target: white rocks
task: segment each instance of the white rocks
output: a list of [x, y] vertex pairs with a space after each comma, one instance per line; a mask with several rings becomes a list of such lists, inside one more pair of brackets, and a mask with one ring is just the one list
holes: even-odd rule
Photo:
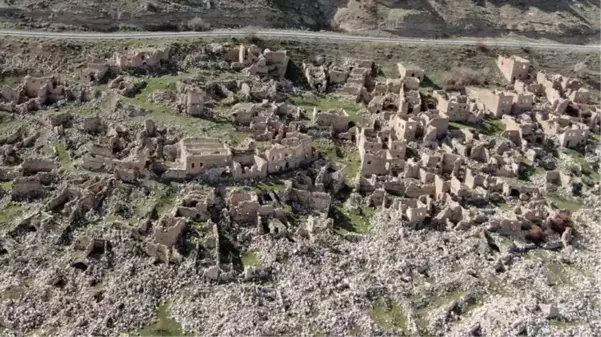
[[555, 305], [551, 304], [539, 304], [539, 308], [545, 317], [545, 318], [550, 319], [554, 319], [559, 317], [559, 311], [557, 307]]
[[203, 272], [203, 276], [211, 280], [219, 280], [220, 270], [218, 266], [212, 266], [208, 268]]
[[564, 247], [568, 247], [569, 246], [572, 239], [572, 234], [573, 230], [572, 227], [567, 227], [565, 231], [562, 234], [561, 238], [561, 242], [562, 242]]

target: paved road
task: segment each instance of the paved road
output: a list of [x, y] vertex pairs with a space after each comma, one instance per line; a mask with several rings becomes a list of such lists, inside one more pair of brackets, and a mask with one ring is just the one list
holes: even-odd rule
[[[555, 49], [566, 49], [586, 51], [601, 51], [601, 45], [577, 45], [523, 41], [483, 40], [422, 39], [410, 38], [401, 38], [358, 36], [327, 32], [268, 30], [252, 31], [253, 35], [262, 38], [307, 39], [349, 42], [375, 42], [393, 44], [432, 45], [458, 46], [463, 45], [479, 45], [503, 47], [521, 47]], [[37, 31], [7, 30], [0, 30], [0, 36], [63, 39], [81, 39], [85, 40], [143, 38], [155, 39], [160, 38], [221, 37], [243, 37], [249, 35], [250, 30], [240, 29], [216, 30], [204, 32], [130, 32], [108, 33], [66, 32], [61, 33]]]

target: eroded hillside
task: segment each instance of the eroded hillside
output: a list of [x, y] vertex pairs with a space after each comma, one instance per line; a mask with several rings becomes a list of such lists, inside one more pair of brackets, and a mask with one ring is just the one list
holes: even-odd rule
[[126, 1], [114, 0], [101, 2], [68, 0], [49, 1], [41, 0], [0, 0], [0, 21], [7, 27], [30, 27], [56, 29], [82, 29], [105, 31], [121, 29], [170, 30], [205, 29], [209, 27], [239, 27], [252, 26], [322, 30], [340, 30], [357, 33], [386, 34], [438, 38], [458, 36], [497, 37], [516, 35], [532, 38], [543, 38], [572, 43], [591, 42], [599, 41], [599, 2], [588, 0], [560, 0], [554, 1], [532, 0], [489, 1], [483, 0], [378, 0], [259, 0], [255, 1], [243, 0], [140, 0]]

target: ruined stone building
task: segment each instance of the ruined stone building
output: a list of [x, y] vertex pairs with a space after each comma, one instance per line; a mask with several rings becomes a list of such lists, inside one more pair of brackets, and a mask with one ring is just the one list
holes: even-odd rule
[[304, 76], [312, 89], [319, 92], [324, 92], [327, 90], [328, 80], [326, 69], [324, 65], [317, 66], [310, 63], [303, 63], [302, 67]]
[[7, 88], [0, 90], [0, 110], [11, 112], [26, 112], [39, 110], [46, 106], [51, 105], [60, 101], [71, 101], [75, 100], [86, 101], [90, 100], [93, 96], [90, 90], [81, 89], [76, 91], [75, 89], [68, 86], [67, 82], [55, 76], [33, 77], [28, 75], [24, 77], [22, 83], [15, 88]]
[[513, 105], [514, 97], [511, 93], [500, 91], [481, 88], [468, 87], [466, 89], [466, 93], [469, 97], [478, 101], [484, 106], [486, 112], [496, 117], [500, 117], [503, 115], [511, 113]]
[[356, 67], [353, 67], [345, 84], [343, 88], [343, 92], [353, 97], [356, 102], [360, 102], [369, 103], [372, 98], [370, 91], [367, 87], [372, 85], [372, 77], [371, 77], [373, 70], [373, 62], [359, 62]]
[[210, 219], [209, 207], [212, 206], [216, 198], [214, 189], [209, 187], [205, 188], [199, 188], [194, 188], [188, 191], [179, 199], [174, 209], [174, 216], [187, 218], [196, 221], [206, 221]]
[[238, 103], [232, 108], [232, 112], [231, 116], [233, 121], [236, 125], [245, 126], [250, 126], [254, 118], [260, 116], [269, 116], [273, 114], [272, 105], [268, 103], [266, 104], [258, 104]]
[[418, 127], [423, 135], [423, 141], [434, 141], [440, 138], [447, 134], [449, 123], [449, 118], [446, 114], [440, 113], [436, 110], [432, 110], [430, 111], [422, 112], [414, 118], [419, 122]]
[[536, 116], [537, 120], [541, 127], [544, 133], [548, 138], [556, 140], [560, 146], [571, 148], [576, 148], [585, 145], [589, 134], [589, 128], [585, 125], [581, 123], [571, 121], [570, 119], [560, 115], [539, 112]]
[[335, 133], [339, 133], [348, 131], [351, 126], [350, 119], [348, 114], [344, 109], [336, 110], [330, 110], [325, 112], [321, 112], [314, 108], [313, 113], [312, 119], [315, 124], [319, 126], [326, 127], [331, 127]]
[[584, 88], [580, 88], [576, 90], [573, 90], [568, 96], [568, 97], [573, 103], [582, 104], [588, 104], [590, 101], [590, 92], [588, 89]]
[[256, 223], [260, 206], [256, 193], [243, 190], [238, 188], [234, 188], [228, 192], [227, 199], [227, 206], [232, 220], [239, 223]]
[[415, 78], [419, 80], [419, 82], [423, 82], [424, 77], [425, 75], [425, 71], [421, 68], [417, 66], [409, 64], [397, 63], [397, 67], [399, 72], [399, 76], [403, 79], [407, 77]]
[[319, 184], [315, 184], [311, 178], [299, 172], [292, 181], [288, 190], [288, 197], [290, 202], [299, 204], [303, 208], [325, 213], [327, 214], [330, 208], [332, 198], [329, 193], [327, 193], [324, 187]]
[[165, 48], [144, 48], [135, 50], [127, 51], [123, 53], [115, 53], [113, 59], [115, 65], [122, 69], [133, 68], [138, 68], [144, 66], [156, 66], [162, 61], [167, 61], [169, 58], [169, 49]]
[[459, 94], [451, 94], [441, 90], [442, 91], [434, 91], [433, 96], [438, 102], [436, 109], [440, 112], [447, 115], [450, 122], [467, 122], [473, 119], [473, 115], [474, 103], [469, 100], [467, 96]]
[[254, 44], [247, 46], [241, 44], [227, 49], [224, 56], [225, 60], [231, 62], [231, 69], [240, 70], [245, 74], [249, 76], [258, 76], [262, 77], [270, 75], [280, 79], [283, 79], [287, 70], [289, 59], [286, 51], [272, 51], [268, 49], [263, 50]]
[[177, 103], [181, 111], [189, 115], [197, 117], [208, 117], [212, 116], [212, 110], [206, 105], [214, 100], [212, 98], [204, 89], [199, 88], [199, 87], [187, 85], [183, 87], [181, 92], [178, 97]]
[[572, 148], [578, 148], [583, 146], [586, 144], [589, 133], [588, 127], [581, 125], [577, 124], [573, 124], [571, 128], [567, 129], [559, 134], [558, 137], [559, 145], [563, 147]]
[[528, 92], [519, 92], [515, 93], [509, 93], [513, 98], [511, 109], [511, 114], [520, 114], [532, 110], [535, 105], [535, 94]]
[[297, 168], [303, 164], [311, 161], [314, 157], [312, 147], [312, 138], [308, 135], [297, 132], [288, 132], [285, 137], [281, 139], [280, 143], [271, 144], [262, 152], [262, 156], [268, 161], [267, 173], [277, 173], [286, 171]]
[[395, 115], [390, 118], [389, 124], [396, 136], [396, 139], [404, 140], [408, 142], [415, 139], [418, 126], [417, 122], [413, 120], [404, 120], [400, 115]]
[[285, 78], [285, 75], [287, 71], [288, 65], [290, 58], [287, 54], [287, 51], [272, 51], [266, 48], [263, 52], [263, 56], [265, 59], [269, 74], [272, 74], [276, 77], [281, 79]]
[[202, 137], [198, 137], [194, 138], [185, 138], [180, 141], [180, 146], [181, 156], [180, 161], [187, 174], [199, 174], [209, 169], [219, 167], [226, 167], [230, 165], [232, 161], [232, 154], [230, 149], [224, 144], [217, 139]]
[[369, 177], [373, 175], [385, 175], [401, 171], [404, 166], [404, 160], [406, 148], [406, 141], [402, 139], [395, 139], [393, 133], [388, 129], [377, 131], [372, 128], [361, 128], [357, 137], [357, 145], [359, 152], [361, 161], [360, 168], [360, 175], [364, 177]]
[[529, 79], [529, 73], [530, 61], [515, 55], [508, 57], [508, 58], [501, 55], [498, 55], [497, 65], [503, 76], [511, 83], [515, 82], [517, 80], [521, 80], [523, 81]]
[[524, 138], [534, 133], [535, 124], [528, 115], [521, 115], [516, 117], [505, 115], [502, 119], [505, 125], [505, 131], [519, 131], [520, 137]]
[[564, 91], [562, 85], [563, 77], [559, 75], [549, 76], [544, 72], [537, 72], [537, 82], [543, 86], [543, 91], [546, 98], [550, 105], [551, 111], [558, 114], [563, 114], [570, 102], [565, 96]]
[[528, 82], [528, 83], [520, 80], [516, 80], [514, 84], [514, 89], [519, 93], [532, 93], [537, 96], [540, 96], [544, 94], [544, 88], [540, 83], [534, 82]]

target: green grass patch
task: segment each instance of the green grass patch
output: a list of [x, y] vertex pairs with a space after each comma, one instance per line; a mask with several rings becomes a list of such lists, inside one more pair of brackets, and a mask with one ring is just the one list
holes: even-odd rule
[[590, 132], [589, 134], [592, 142], [595, 144], [601, 144], [601, 134], [597, 134], [597, 133]]
[[576, 150], [568, 148], [562, 148], [561, 151], [565, 154], [572, 158], [575, 162], [581, 165], [589, 164], [586, 161], [585, 157], [583, 154]]
[[[438, 296], [433, 296], [428, 298], [428, 305], [415, 310], [417, 325], [419, 330], [423, 333], [427, 331], [428, 321], [428, 315], [433, 312], [440, 309], [454, 300], [459, 300], [465, 293], [458, 291], [454, 291], [447, 294], [442, 295]], [[420, 296], [413, 296], [412, 299], [416, 299], [420, 298]]]
[[449, 122], [449, 128], [452, 129], [458, 129], [456, 130], [463, 129], [468, 129], [472, 128], [472, 126], [465, 124], [457, 122]]
[[20, 119], [13, 119], [15, 118], [9, 115], [10, 116], [5, 118], [1, 116], [0, 117], [0, 134], [4, 134], [5, 135], [10, 134], [14, 132], [21, 126], [25, 124], [25, 121], [24, 121]]
[[424, 95], [429, 96], [427, 95], [432, 95], [435, 90], [441, 90], [444, 80], [445, 72], [433, 72], [425, 75], [424, 79], [422, 83], [420, 83], [419, 91]]
[[576, 321], [570, 322], [553, 319], [549, 321], [549, 325], [557, 329], [568, 329], [574, 327], [582, 326], [586, 324], [585, 322], [581, 321]]
[[267, 192], [276, 192], [286, 190], [286, 186], [284, 182], [278, 179], [279, 180], [273, 180], [266, 182], [259, 183], [258, 185], [254, 186], [251, 190], [258, 193]]
[[8, 202], [3, 205], [0, 209], [0, 229], [8, 228], [12, 225], [14, 220], [28, 210], [28, 207], [12, 202]]
[[532, 178], [532, 177], [537, 176], [543, 175], [546, 171], [543, 169], [539, 167], [535, 167], [533, 163], [530, 160], [524, 159], [521, 162], [522, 166], [520, 171], [519, 173], [518, 180], [520, 180], [526, 182], [531, 182]]
[[360, 205], [359, 208], [358, 214], [351, 212], [342, 206], [334, 207], [333, 212], [334, 226], [335, 230], [338, 234], [343, 235], [349, 232], [353, 232], [361, 234], [367, 234], [370, 230], [372, 217], [375, 213], [375, 209], [369, 207], [364, 205]]
[[360, 169], [361, 162], [359, 152], [356, 147], [343, 144], [330, 143], [319, 140], [313, 141], [313, 147], [320, 152], [323, 156], [325, 158], [331, 162], [346, 164], [347, 165], [347, 169], [345, 181], [348, 186], [352, 187]]
[[[88, 105], [79, 105], [62, 107], [58, 110], [48, 110], [44, 112], [49, 116], [53, 115], [63, 114], [69, 114], [75, 116], [92, 116], [96, 113], [100, 111], [98, 106], [92, 105], [86, 104]], [[72, 128], [66, 128], [65, 131], [69, 130]]]
[[11, 190], [13, 183], [13, 181], [2, 181], [4, 182], [0, 182], [0, 188], [2, 188], [5, 192], [9, 192]]
[[170, 187], [166, 188], [160, 195], [155, 206], [158, 214], [164, 214], [172, 210], [175, 204], [176, 198], [176, 191]]
[[[130, 104], [138, 106], [148, 111], [149, 115], [134, 117], [134, 121], [142, 122], [150, 117], [160, 126], [174, 126], [182, 131], [185, 136], [204, 136], [220, 138], [224, 140], [229, 140], [232, 145], [236, 145], [249, 135], [249, 133], [239, 132], [233, 126], [229, 118], [219, 115], [212, 118], [203, 118], [193, 117], [179, 112], [172, 106], [159, 104], [149, 101], [148, 96], [152, 93], [158, 91], [175, 90], [175, 86], [178, 81], [183, 80], [196, 74], [189, 74], [185, 75], [172, 75], [146, 78], [147, 84], [135, 97], [122, 97], [123, 101]], [[218, 74], [206, 75], [208, 80], [217, 81], [224, 81], [228, 79], [235, 79], [237, 75], [227, 72]], [[227, 99], [217, 103], [215, 110], [219, 112], [227, 110], [231, 104], [235, 103], [235, 99]]]
[[396, 63], [383, 63], [385, 64], [380, 64], [379, 69], [379, 71], [377, 75], [376, 80], [380, 81], [384, 81], [389, 78], [393, 78], [395, 79], [400, 77]]
[[59, 143], [61, 144], [55, 145], [60, 164], [65, 168], [69, 168], [71, 163], [71, 158], [67, 150], [65, 145], [63, 143]]
[[467, 123], [453, 122], [449, 122], [449, 129], [472, 129], [477, 131], [482, 134], [490, 136], [500, 136], [503, 132], [505, 130], [505, 126], [501, 119], [486, 118], [483, 123], [477, 124]]
[[344, 109], [349, 116], [349, 119], [357, 124], [362, 124], [366, 123], [365, 117], [360, 114], [363, 108], [360, 104], [339, 98], [333, 97], [321, 97], [313, 95], [302, 96], [298, 95], [289, 95], [288, 98], [290, 102], [297, 106], [307, 108], [317, 108], [322, 111]]
[[378, 300], [372, 307], [370, 311], [370, 316], [382, 330], [390, 332], [397, 330], [401, 330], [402, 334], [406, 334], [408, 330], [407, 325], [407, 317], [402, 308], [396, 303], [392, 303], [389, 307], [382, 300]]
[[22, 83], [22, 77], [18, 76], [0, 76], [0, 89], [8, 88], [16, 86]]
[[123, 201], [131, 205], [133, 214], [139, 218], [145, 217], [154, 207], [159, 215], [164, 214], [172, 210], [175, 204], [178, 188], [176, 183], [164, 184], [154, 181], [143, 181], [144, 188], [135, 188], [128, 184], [120, 183], [117, 186]]
[[534, 249], [530, 250], [525, 254], [524, 259], [529, 260], [544, 260], [548, 258], [548, 253], [547, 251], [543, 249], [537, 248], [538, 249]]
[[601, 176], [599, 172], [594, 170], [587, 161], [584, 155], [578, 151], [572, 149], [566, 148], [562, 148], [562, 152], [573, 159], [573, 161], [580, 165], [582, 169], [582, 173], [590, 178], [596, 182], [601, 182]]
[[149, 336], [185, 336], [182, 330], [181, 326], [178, 322], [171, 318], [168, 312], [169, 303], [164, 301], [157, 309], [157, 318], [155, 322], [141, 329], [132, 335], [139, 336]]
[[167, 75], [165, 76], [151, 77], [143, 78], [147, 84], [142, 90], [133, 97], [123, 97], [123, 101], [128, 103], [133, 104], [152, 112], [159, 112], [167, 109], [169, 107], [151, 102], [148, 97], [151, 94], [157, 91], [176, 90], [176, 82], [185, 78], [180, 75]]
[[424, 80], [420, 86], [434, 88], [432, 89], [438, 90], [442, 88], [444, 83], [444, 78], [446, 74], [446, 72], [440, 71], [432, 71], [425, 75]]
[[551, 195], [551, 199], [558, 209], [566, 209], [572, 212], [574, 212], [582, 208], [582, 203], [572, 198], [569, 198], [556, 193], [555, 193]]
[[255, 266], [259, 265], [259, 259], [255, 252], [249, 251], [245, 251], [241, 256], [242, 263], [244, 267], [249, 266]]

